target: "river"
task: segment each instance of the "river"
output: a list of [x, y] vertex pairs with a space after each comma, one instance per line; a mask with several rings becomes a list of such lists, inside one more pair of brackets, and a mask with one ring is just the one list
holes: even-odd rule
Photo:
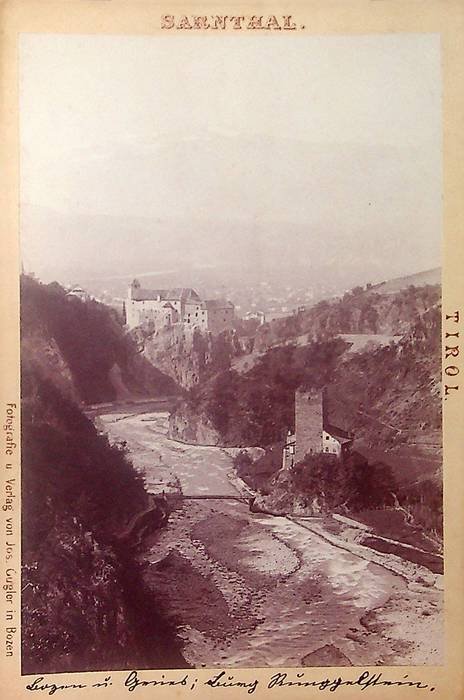
[[[441, 592], [411, 589], [403, 579], [384, 568], [337, 547], [287, 518], [250, 513], [247, 502], [231, 500], [186, 500], [170, 515], [169, 522], [144, 557], [149, 564], [149, 580], [155, 594], [170, 613], [184, 642], [184, 656], [192, 666], [267, 667], [311, 665], [360, 665], [441, 663]], [[134, 466], [144, 477], [147, 489], [154, 493], [182, 490], [183, 495], [241, 497], [240, 485], [234, 477], [231, 456], [221, 448], [186, 445], [167, 439], [168, 413], [109, 413], [98, 418], [112, 441], [125, 441]]]

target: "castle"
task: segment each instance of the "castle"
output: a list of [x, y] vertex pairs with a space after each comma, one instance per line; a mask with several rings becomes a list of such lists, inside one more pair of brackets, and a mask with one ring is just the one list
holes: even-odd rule
[[288, 432], [283, 451], [282, 467], [288, 469], [303, 460], [307, 454], [327, 454], [337, 459], [343, 459], [350, 454], [353, 441], [353, 435], [329, 423], [327, 413], [327, 399], [325, 391], [306, 391], [299, 389], [295, 393], [295, 433]]
[[147, 322], [151, 323], [156, 330], [179, 323], [191, 328], [197, 328], [217, 334], [222, 331], [233, 327], [234, 315], [234, 305], [230, 302], [222, 299], [202, 300], [195, 290], [191, 288], [157, 289], [153, 290], [142, 288], [139, 281], [135, 278], [129, 287], [126, 305], [126, 322], [129, 328], [133, 328]]

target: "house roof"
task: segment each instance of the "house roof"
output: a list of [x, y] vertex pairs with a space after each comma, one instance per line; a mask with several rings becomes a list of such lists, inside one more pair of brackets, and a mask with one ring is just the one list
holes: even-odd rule
[[250, 311], [245, 314], [244, 318], [253, 318], [263, 316], [265, 316], [265, 313], [262, 311], [257, 310], [255, 311]]
[[342, 429], [329, 423], [324, 423], [324, 430], [338, 440], [342, 444], [353, 441], [353, 435]]
[[67, 292], [67, 296], [72, 296], [85, 294], [84, 295], [88, 294], [82, 289], [82, 288], [78, 286], [74, 286], [71, 290]]

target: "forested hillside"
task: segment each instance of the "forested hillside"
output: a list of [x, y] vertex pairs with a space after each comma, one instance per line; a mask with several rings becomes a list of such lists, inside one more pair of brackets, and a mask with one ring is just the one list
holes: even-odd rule
[[425, 312], [439, 302], [441, 293], [440, 285], [427, 285], [419, 287], [410, 286], [392, 293], [388, 291], [383, 292], [383, 285], [376, 287], [356, 287], [341, 298], [321, 301], [310, 309], [263, 325], [257, 330], [254, 346], [254, 352], [262, 352], [273, 345], [288, 342], [305, 335], [307, 341], [319, 338], [325, 338], [335, 334], [367, 334], [402, 335], [408, 332], [412, 324]]
[[[328, 312], [324, 315], [324, 305], [315, 308], [316, 328], [309, 335], [312, 339], [306, 344], [291, 342], [291, 338], [259, 355], [250, 370], [240, 373], [230, 369], [218, 373], [201, 386], [193, 388], [172, 416], [170, 433], [179, 439], [195, 441], [195, 436], [206, 424], [211, 438], [219, 444], [239, 446], [247, 445], [266, 446], [281, 440], [287, 430], [293, 428], [294, 412], [294, 391], [299, 386], [318, 388], [327, 386], [334, 420], [368, 442], [384, 449], [403, 443], [418, 442], [419, 433], [423, 442], [440, 442], [436, 434], [441, 425], [440, 370], [440, 308], [437, 288], [426, 287], [401, 291], [388, 301], [391, 314], [395, 308], [395, 324], [389, 326], [390, 330], [404, 329], [403, 335], [387, 345], [370, 347], [354, 353], [349, 342], [337, 334], [359, 329], [359, 321], [343, 322], [344, 315], [352, 319], [360, 314], [358, 294], [354, 293], [343, 301], [327, 305]], [[382, 296], [362, 294], [363, 301], [371, 316], [379, 316], [387, 303]], [[318, 333], [322, 326], [326, 329], [324, 334]]]
[[[174, 439], [238, 447], [255, 446], [266, 448], [266, 455], [254, 463], [246, 456], [237, 460], [238, 473], [254, 488], [262, 491], [270, 510], [301, 508], [316, 512], [340, 505], [354, 509], [391, 506], [394, 493], [414, 521], [439, 537], [441, 533], [441, 307], [437, 287], [400, 290], [385, 297], [376, 293], [354, 292], [340, 301], [319, 305], [313, 310], [316, 327], [308, 333], [309, 343], [292, 342], [290, 338], [257, 356], [251, 370], [240, 373], [229, 369], [189, 392], [171, 416], [170, 433]], [[355, 434], [354, 448], [358, 457], [348, 470], [343, 470], [337, 497], [324, 481], [325, 465], [278, 475], [284, 435], [294, 428], [294, 392], [297, 387], [318, 388], [327, 388], [330, 421]], [[363, 327], [361, 318], [381, 318], [375, 328], [403, 334], [386, 344], [353, 351], [350, 342], [337, 334], [358, 331]], [[360, 492], [360, 487], [368, 482], [372, 485]], [[284, 331], [289, 332], [289, 320]]]
[[357, 437], [373, 449], [380, 444], [384, 448], [396, 448], [400, 446], [421, 447], [432, 454], [441, 448], [441, 307], [433, 306], [413, 322], [409, 330], [398, 343], [350, 355], [336, 369], [328, 386], [332, 413], [335, 421], [356, 431]]
[[301, 384], [320, 388], [328, 382], [342, 354], [350, 346], [340, 338], [324, 341], [316, 341], [305, 347], [290, 346], [273, 348], [267, 352], [249, 372], [242, 374], [230, 369], [213, 377], [205, 384], [190, 391], [187, 398], [171, 416], [170, 431], [172, 438], [188, 441], [199, 441], [204, 425], [209, 426], [209, 442], [232, 446], [256, 445], [264, 447], [282, 439], [288, 428], [294, 423], [294, 392]]
[[[22, 649], [23, 673], [92, 669], [140, 667], [175, 667], [184, 665], [174, 631], [168, 626], [151, 593], [146, 595], [140, 571], [133, 557], [130, 542], [120, 540], [133, 517], [150, 506], [142, 480], [138, 477], [122, 451], [97, 433], [93, 425], [70, 400], [64, 397], [50, 381], [39, 378], [34, 370], [24, 369], [22, 376], [22, 589]], [[165, 516], [161, 503], [153, 505], [150, 520], [153, 532], [162, 524]]]

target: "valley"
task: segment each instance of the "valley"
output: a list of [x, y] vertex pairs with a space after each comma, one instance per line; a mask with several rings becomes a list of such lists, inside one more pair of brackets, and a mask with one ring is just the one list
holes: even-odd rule
[[[441, 466], [440, 317], [438, 286], [379, 291], [367, 285], [283, 319], [257, 326], [239, 319], [233, 327], [217, 334], [177, 323], [161, 330], [142, 325], [130, 330], [116, 311], [92, 299], [76, 299], [57, 283], [46, 285], [24, 275], [22, 281], [22, 434], [24, 630], [23, 667], [28, 672], [89, 669], [99, 662], [114, 668], [144, 668], [436, 664], [442, 660], [443, 583]], [[301, 425], [313, 425], [314, 455], [296, 428], [296, 396], [300, 389], [317, 399]], [[326, 430], [347, 439], [350, 448], [343, 459], [327, 460], [320, 440]], [[282, 464], [283, 447], [292, 430], [301, 449], [296, 463]], [[85, 626], [79, 617], [67, 618], [63, 611], [79, 609], [81, 590], [85, 596]], [[64, 552], [70, 552], [64, 572], [60, 563]], [[69, 638], [65, 653], [56, 640]]]
[[436, 635], [442, 607], [442, 592], [427, 571], [421, 571], [428, 580], [421, 579], [418, 568], [415, 583], [330, 542], [291, 519], [250, 512], [248, 504], [235, 499], [250, 493], [234, 473], [232, 459], [228, 451], [217, 447], [181, 444], [168, 438], [168, 413], [140, 413], [134, 411], [107, 413], [97, 419], [113, 442], [125, 441], [133, 466], [143, 476], [147, 491], [160, 494], [179, 493], [189, 496], [219, 495], [231, 497], [214, 500], [179, 500], [166, 525], [138, 556], [145, 563], [144, 578], [176, 626], [183, 641], [183, 654], [187, 662], [195, 666], [265, 666], [398, 664], [405, 663], [430, 664], [440, 663], [440, 645]]

